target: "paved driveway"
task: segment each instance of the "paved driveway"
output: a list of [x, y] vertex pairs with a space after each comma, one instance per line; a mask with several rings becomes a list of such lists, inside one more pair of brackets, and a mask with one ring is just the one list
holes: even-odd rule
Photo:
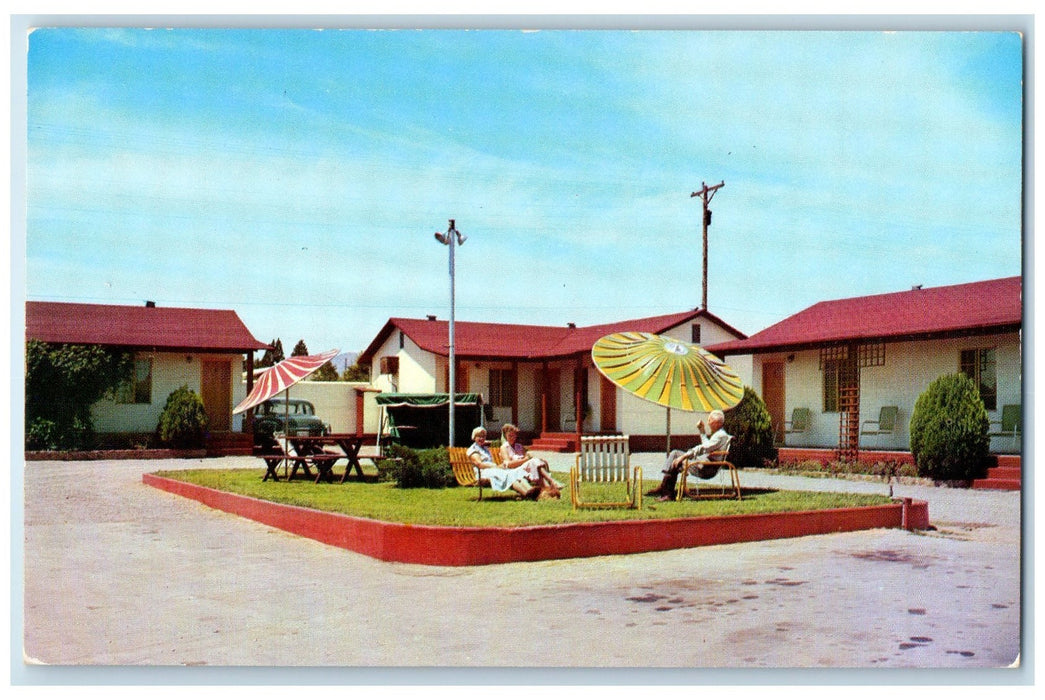
[[[638, 672], [642, 682], [687, 682], [693, 678], [669, 667], [712, 669], [801, 668], [998, 668], [1016, 662], [1020, 652], [1020, 494], [897, 485], [895, 495], [927, 499], [935, 532], [880, 530], [632, 555], [462, 568], [387, 563], [288, 534], [143, 485], [141, 473], [170, 468], [244, 466], [260, 469], [250, 457], [213, 460], [28, 463], [24, 477], [24, 675], [33, 683], [35, 664], [106, 665], [390, 667], [455, 667], [670, 668]], [[882, 484], [792, 478], [743, 472], [744, 484], [885, 491]], [[550, 672], [525, 681], [576, 678]]]

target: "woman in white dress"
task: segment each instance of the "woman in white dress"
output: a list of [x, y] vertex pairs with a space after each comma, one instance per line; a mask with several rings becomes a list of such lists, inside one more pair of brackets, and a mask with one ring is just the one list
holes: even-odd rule
[[488, 479], [492, 489], [496, 491], [506, 491], [510, 489], [516, 492], [525, 498], [535, 499], [541, 494], [541, 488], [530, 483], [527, 479], [527, 470], [521, 467], [509, 469], [501, 467], [497, 465], [486, 441], [487, 434], [485, 428], [477, 427], [472, 432], [473, 443], [467, 451], [468, 458], [475, 464], [477, 477]]
[[507, 468], [522, 468], [526, 470], [527, 477], [530, 481], [538, 484], [541, 489], [540, 498], [560, 498], [563, 485], [552, 478], [548, 464], [545, 460], [531, 456], [524, 447], [517, 441], [519, 430], [516, 426], [510, 423], [502, 425], [502, 443], [501, 447], [502, 467]]

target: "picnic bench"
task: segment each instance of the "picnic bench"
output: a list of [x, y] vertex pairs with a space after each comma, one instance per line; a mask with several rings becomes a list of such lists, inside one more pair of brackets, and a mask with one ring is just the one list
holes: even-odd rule
[[255, 454], [265, 462], [267, 470], [262, 480], [279, 480], [278, 467], [283, 464], [286, 478], [290, 482], [300, 470], [306, 477], [313, 478], [311, 468], [316, 468], [315, 483], [322, 481], [333, 483], [335, 476], [332, 470], [339, 459], [348, 460], [339, 483], [344, 483], [354, 469], [361, 480], [364, 475], [358, 458], [363, 438], [357, 434], [340, 433], [321, 436], [298, 435], [273, 437], [270, 441], [256, 449]]

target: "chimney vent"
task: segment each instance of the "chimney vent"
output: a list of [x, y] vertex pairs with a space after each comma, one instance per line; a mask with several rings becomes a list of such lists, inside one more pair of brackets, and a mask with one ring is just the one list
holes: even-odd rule
[[148, 299], [145, 303], [146, 308], [154, 308], [157, 306], [156, 305], [155, 301], [149, 300]]
[[430, 315], [427, 315], [427, 320], [430, 321], [434, 321], [437, 319], [436, 315], [432, 314], [428, 314]]

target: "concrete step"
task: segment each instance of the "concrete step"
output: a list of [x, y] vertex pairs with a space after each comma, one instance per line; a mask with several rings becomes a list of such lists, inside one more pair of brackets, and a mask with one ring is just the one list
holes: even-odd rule
[[992, 479], [996, 479], [1021, 480], [1021, 469], [1018, 467], [994, 467], [987, 470], [987, 478]]
[[978, 490], [1012, 490], [1017, 491], [1021, 490], [1021, 480], [1017, 479], [1005, 479], [987, 478], [985, 479], [977, 479], [973, 481], [972, 488]]
[[223, 432], [221, 433], [213, 433], [208, 436], [205, 447], [208, 456], [240, 456], [252, 454], [252, 435], [245, 433]]
[[565, 443], [554, 441], [541, 441], [537, 440], [529, 446], [531, 450], [561, 453], [567, 453], [577, 451], [571, 443]]
[[576, 451], [576, 440], [575, 435], [566, 433], [544, 433], [530, 444], [530, 450], [536, 450], [563, 453]]
[[996, 461], [995, 467], [1021, 468], [1021, 455], [1011, 455], [999, 454], [993, 456]]

